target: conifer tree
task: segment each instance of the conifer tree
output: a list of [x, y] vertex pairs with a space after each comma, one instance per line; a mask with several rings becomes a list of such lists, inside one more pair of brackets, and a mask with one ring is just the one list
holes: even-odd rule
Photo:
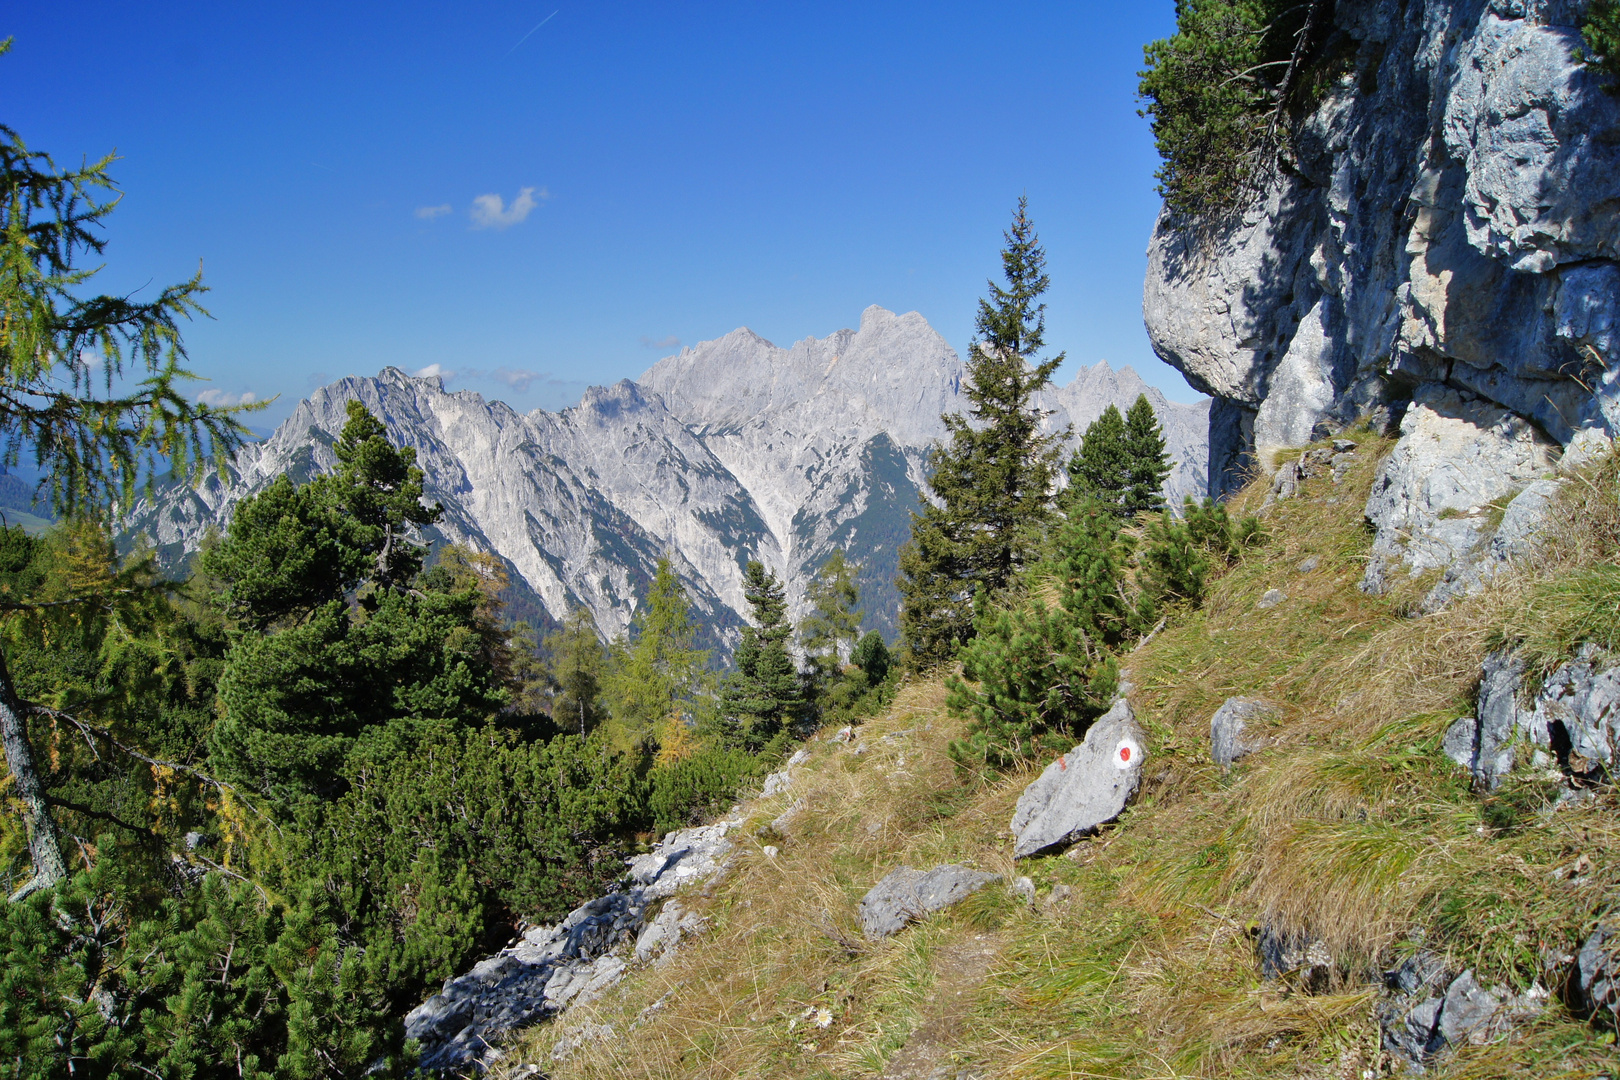
[[1083, 433], [1080, 446], [1075, 450], [1066, 466], [1070, 484], [1061, 499], [1067, 514], [1072, 518], [1078, 505], [1088, 504], [1121, 519], [1129, 484], [1130, 466], [1127, 446], [1125, 421], [1116, 406], [1110, 403]]
[[744, 592], [754, 625], [744, 627], [734, 658], [736, 669], [727, 679], [722, 690], [722, 710], [733, 738], [749, 750], [760, 750], [795, 718], [802, 702], [797, 671], [786, 645], [792, 630], [786, 619], [785, 592], [780, 582], [757, 561], [750, 561], [745, 569]]
[[842, 549], [834, 549], [807, 590], [811, 611], [800, 624], [800, 640], [812, 672], [812, 682], [819, 683], [836, 674], [853, 650], [858, 639], [863, 612], [858, 609], [859, 593], [854, 580], [855, 567], [846, 560]]
[[1171, 470], [1164, 434], [1151, 405], [1144, 394], [1140, 394], [1124, 418], [1123, 442], [1127, 466], [1127, 480], [1123, 501], [1124, 517], [1131, 519], [1142, 513], [1156, 513], [1164, 508], [1163, 485]]
[[1056, 453], [1053, 444], [1065, 435], [1041, 435], [1042, 412], [1032, 400], [1064, 359], [1062, 354], [1042, 360], [1038, 355], [1044, 346], [1044, 305], [1039, 299], [1049, 285], [1044, 253], [1027, 214], [1027, 199], [1020, 198], [1001, 254], [1006, 287], [990, 281], [990, 296], [980, 302], [963, 391], [971, 403], [969, 413], [944, 415], [950, 442], [936, 446], [929, 457], [931, 498], [924, 496], [920, 512], [913, 512], [911, 537], [900, 554], [901, 627], [913, 667], [922, 668], [948, 661], [973, 634], [972, 599], [977, 588], [998, 596], [1034, 554], [1049, 518]]
[[1054, 560], [1043, 570], [1059, 596], [1055, 606], [1037, 591], [1010, 608], [980, 602], [978, 636], [962, 650], [962, 677], [948, 680], [948, 707], [970, 719], [966, 738], [952, 746], [952, 755], [960, 764], [981, 763], [1002, 767], [1047, 750], [1065, 749], [1106, 709], [1117, 684], [1116, 652], [1143, 629], [1149, 609], [1128, 599], [1123, 590], [1122, 550], [1116, 516], [1094, 503], [1080, 501], [1056, 532]]
[[604, 693], [614, 717], [636, 734], [644, 734], [682, 710], [699, 688], [708, 653], [693, 647], [695, 636], [688, 597], [667, 556], [659, 558], [646, 598], [634, 614], [631, 639], [615, 642], [613, 667], [604, 682]]
[[[0, 463], [13, 467], [26, 451], [44, 476], [41, 485], [59, 516], [107, 519], [117, 505], [129, 505], [140, 486], [167, 471], [189, 477], [205, 462], [223, 462], [248, 432], [229, 411], [188, 401], [179, 322], [203, 311], [197, 299], [205, 289], [199, 274], [142, 302], [123, 295], [83, 295], [96, 270], [75, 266], [81, 255], [99, 256], [106, 242], [96, 232], [117, 203], [116, 188], [107, 171], [113, 157], [61, 171], [47, 154], [30, 150], [14, 129], [0, 124], [0, 444]], [[27, 727], [35, 705], [20, 698], [0, 649], [0, 740], [26, 827], [35, 876], [28, 888], [55, 886], [68, 873]], [[102, 604], [103, 597], [85, 594], [73, 603]]]
[[558, 689], [552, 705], [552, 719], [560, 730], [587, 735], [603, 718], [600, 697], [606, 655], [589, 612], [582, 606], [570, 611], [561, 628], [546, 637], [544, 645], [551, 657], [551, 670]]
[[345, 790], [342, 765], [358, 739], [397, 720], [402, 732], [436, 720], [460, 726], [484, 720], [509, 702], [513, 656], [498, 611], [499, 565], [484, 557], [450, 551], [443, 566], [421, 574], [427, 548], [410, 536], [413, 527], [437, 521], [440, 509], [422, 505], [422, 476], [410, 448], [394, 448], [380, 423], [359, 402], [349, 401], [347, 421], [335, 446], [339, 469], [299, 487], [284, 478], [240, 504], [224, 538], [203, 557], [202, 566], [222, 591], [218, 601], [234, 627], [219, 687], [223, 711], [210, 737], [212, 759], [234, 780], [288, 805], [310, 795], [331, 799]]

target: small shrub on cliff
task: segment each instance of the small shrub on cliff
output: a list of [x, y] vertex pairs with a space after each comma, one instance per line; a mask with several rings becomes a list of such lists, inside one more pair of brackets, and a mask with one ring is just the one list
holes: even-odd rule
[[1620, 0], [1592, 0], [1581, 28], [1584, 45], [1580, 50], [1580, 59], [1610, 77], [1610, 90], [1620, 89]]
[[1139, 91], [1163, 164], [1156, 174], [1161, 194], [1173, 212], [1201, 215], [1232, 207], [1270, 167], [1268, 157], [1276, 152], [1282, 114], [1317, 46], [1327, 20], [1328, 0], [1179, 0], [1176, 34], [1145, 46], [1146, 67], [1140, 74]]

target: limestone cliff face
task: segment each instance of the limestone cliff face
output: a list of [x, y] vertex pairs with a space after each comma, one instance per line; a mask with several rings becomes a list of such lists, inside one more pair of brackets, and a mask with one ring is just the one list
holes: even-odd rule
[[[347, 400], [357, 397], [383, 421], [395, 443], [416, 448], [428, 498], [442, 505], [445, 516], [428, 539], [461, 543], [502, 557], [514, 582], [516, 613], [542, 626], [583, 605], [606, 637], [624, 631], [661, 555], [668, 554], [686, 585], [711, 646], [723, 648], [746, 612], [741, 575], [748, 559], [759, 559], [785, 582], [793, 618], [803, 615], [805, 588], [835, 546], [861, 565], [859, 580], [868, 625], [894, 636], [897, 558], [924, 480], [927, 448], [946, 433], [940, 415], [967, 409], [960, 390], [966, 369], [954, 350], [916, 313], [898, 315], [875, 306], [864, 311], [859, 326], [781, 349], [744, 328], [659, 361], [637, 381], [590, 389], [573, 409], [519, 414], [505, 404], [389, 368], [374, 378], [348, 378], [315, 392], [265, 443], [243, 448], [226, 478], [212, 477], [198, 488], [172, 488], [134, 508], [128, 531], [148, 535], [171, 567], [195, 550], [209, 527], [224, 527], [235, 504], [286, 471], [299, 480], [333, 467]], [[1207, 404], [1171, 404], [1127, 367], [1116, 371], [1103, 362], [1043, 396], [1049, 427], [1082, 429], [1110, 403], [1125, 408], [1145, 392], [1156, 409], [1177, 467], [1166, 488], [1172, 499], [1203, 493]]]
[[1620, 433], [1616, 350], [1620, 348], [1620, 97], [1575, 58], [1584, 0], [1338, 0], [1333, 18], [1345, 44], [1343, 72], [1303, 127], [1287, 169], [1232, 222], [1199, 231], [1165, 213], [1150, 244], [1143, 312], [1154, 350], [1211, 396], [1209, 483], [1216, 492], [1228, 490], [1269, 448], [1301, 444], [1324, 430], [1385, 409], [1396, 422], [1409, 400], [1453, 397], [1510, 410], [1558, 445]]

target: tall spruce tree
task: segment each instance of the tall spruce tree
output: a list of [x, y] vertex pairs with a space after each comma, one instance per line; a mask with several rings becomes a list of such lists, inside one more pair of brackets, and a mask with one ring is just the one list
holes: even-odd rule
[[796, 716], [802, 702], [797, 671], [787, 646], [792, 629], [786, 618], [785, 592], [780, 582], [757, 561], [750, 561], [745, 569], [744, 592], [754, 625], [744, 627], [734, 658], [736, 668], [722, 687], [722, 709], [731, 737], [741, 746], [757, 752], [783, 731]]
[[1124, 446], [1127, 472], [1123, 506], [1125, 517], [1132, 518], [1142, 513], [1156, 513], [1165, 508], [1163, 485], [1171, 470], [1164, 434], [1151, 405], [1145, 395], [1140, 394], [1124, 418]]
[[1054, 444], [1067, 434], [1041, 435], [1042, 411], [1033, 404], [1033, 394], [1048, 385], [1064, 354], [1042, 360], [1045, 305], [1038, 300], [1049, 285], [1043, 252], [1021, 196], [1001, 255], [1006, 286], [989, 281], [990, 296], [980, 301], [964, 393], [972, 404], [967, 416], [955, 412], [942, 417], [951, 439], [934, 447], [929, 458], [931, 499], [925, 494], [920, 512], [913, 512], [911, 537], [900, 553], [901, 627], [912, 666], [920, 669], [948, 661], [973, 634], [973, 596], [978, 589], [997, 596], [1034, 555], [1051, 514], [1051, 492], [1057, 453]]
[[1123, 518], [1130, 478], [1130, 459], [1126, 439], [1126, 422], [1115, 405], [1109, 404], [1098, 418], [1083, 433], [1080, 446], [1075, 450], [1066, 466], [1070, 483], [1060, 502], [1071, 517], [1081, 505], [1088, 510], [1101, 509], [1118, 518]]

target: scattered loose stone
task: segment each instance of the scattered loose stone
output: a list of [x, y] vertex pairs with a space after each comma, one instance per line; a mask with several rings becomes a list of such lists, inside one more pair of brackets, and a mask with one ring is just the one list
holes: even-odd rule
[[1582, 1005], [1596, 1016], [1603, 1016], [1610, 1027], [1620, 1026], [1620, 927], [1611, 922], [1602, 922], [1586, 940], [1576, 958], [1578, 984]]
[[1211, 756], [1215, 763], [1223, 768], [1230, 768], [1234, 762], [1260, 748], [1261, 741], [1245, 734], [1246, 721], [1269, 712], [1270, 706], [1256, 699], [1234, 697], [1226, 700], [1211, 718]]
[[1012, 891], [1028, 905], [1033, 907], [1036, 900], [1036, 888], [1032, 879], [1027, 876], [1019, 876], [1014, 879], [1012, 885]]
[[1298, 564], [1297, 569], [1299, 573], [1310, 573], [1316, 570], [1319, 565], [1319, 558], [1313, 554]]
[[1273, 588], [1266, 591], [1255, 606], [1260, 609], [1268, 609], [1277, 606], [1286, 600], [1288, 596], [1279, 589]]
[[1084, 741], [1063, 757], [1049, 765], [1019, 798], [1011, 824], [1015, 857], [1022, 858], [1071, 843], [1119, 816], [1138, 788], [1143, 754], [1141, 746], [1142, 734], [1128, 700], [1121, 698], [1087, 730]]
[[895, 934], [909, 923], [953, 904], [993, 882], [1001, 880], [1000, 876], [949, 863], [926, 872], [903, 866], [892, 871], [867, 893], [859, 905], [863, 934], [870, 940], [877, 940]]

